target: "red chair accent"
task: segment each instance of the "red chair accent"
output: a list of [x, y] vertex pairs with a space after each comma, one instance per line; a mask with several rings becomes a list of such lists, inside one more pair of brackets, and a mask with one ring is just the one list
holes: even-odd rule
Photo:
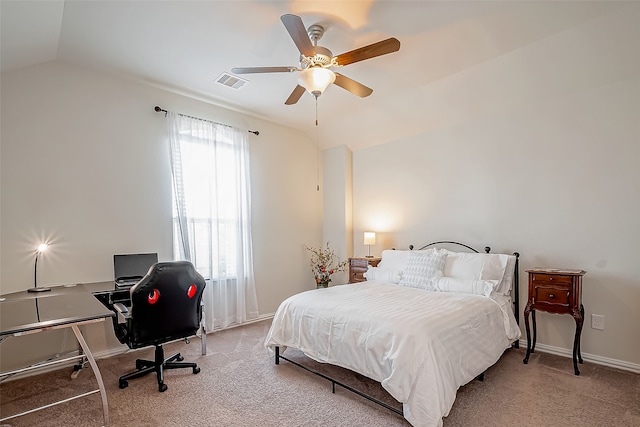
[[147, 299], [150, 304], [154, 304], [158, 301], [160, 294], [158, 290], [156, 289], [155, 289], [151, 292], [150, 292]]
[[194, 285], [196, 284], [191, 284], [187, 291], [187, 295], [190, 299], [194, 297], [196, 293], [197, 289], [198, 288]]

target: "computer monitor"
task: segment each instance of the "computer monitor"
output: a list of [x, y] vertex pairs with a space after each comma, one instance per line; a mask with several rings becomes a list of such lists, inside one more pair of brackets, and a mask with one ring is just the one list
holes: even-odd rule
[[151, 266], [158, 262], [158, 253], [144, 253], [142, 254], [120, 254], [114, 255], [114, 275], [116, 288], [129, 287], [136, 283], [145, 276]]

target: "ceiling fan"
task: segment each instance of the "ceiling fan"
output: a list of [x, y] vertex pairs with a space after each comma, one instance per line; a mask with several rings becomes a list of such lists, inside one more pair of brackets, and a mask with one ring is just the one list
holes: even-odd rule
[[326, 30], [323, 26], [315, 24], [306, 29], [300, 17], [292, 14], [281, 15], [281, 20], [300, 52], [300, 67], [290, 66], [266, 67], [243, 67], [233, 68], [232, 72], [238, 74], [293, 72], [299, 72], [298, 84], [286, 101], [286, 105], [296, 104], [306, 90], [317, 98], [332, 83], [360, 97], [369, 96], [374, 90], [352, 79], [331, 70], [332, 67], [339, 67], [394, 52], [398, 51], [401, 43], [395, 38], [391, 38], [335, 56], [327, 48], [316, 45]]

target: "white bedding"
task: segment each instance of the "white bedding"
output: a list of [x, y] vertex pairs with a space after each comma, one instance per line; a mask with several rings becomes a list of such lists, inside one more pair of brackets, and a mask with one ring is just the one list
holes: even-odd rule
[[369, 281], [353, 285], [344, 285], [304, 292], [288, 298], [279, 306], [265, 341], [265, 347], [272, 349], [276, 346], [297, 348], [316, 361], [337, 365], [360, 373], [379, 382], [396, 399], [403, 404], [404, 417], [415, 427], [442, 425], [442, 417], [447, 416], [454, 402], [457, 390], [493, 365], [520, 334], [511, 310], [508, 298], [494, 295], [490, 298], [478, 295], [449, 292], [434, 292], [386, 283]]

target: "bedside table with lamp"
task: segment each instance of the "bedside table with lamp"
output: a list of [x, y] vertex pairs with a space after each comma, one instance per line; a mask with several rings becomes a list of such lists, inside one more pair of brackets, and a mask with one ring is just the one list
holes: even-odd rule
[[366, 281], [364, 274], [370, 266], [376, 267], [381, 260], [381, 258], [371, 256], [371, 246], [375, 245], [376, 239], [375, 232], [364, 232], [364, 245], [368, 246], [368, 255], [364, 257], [352, 257], [348, 259], [349, 263], [349, 284]]

